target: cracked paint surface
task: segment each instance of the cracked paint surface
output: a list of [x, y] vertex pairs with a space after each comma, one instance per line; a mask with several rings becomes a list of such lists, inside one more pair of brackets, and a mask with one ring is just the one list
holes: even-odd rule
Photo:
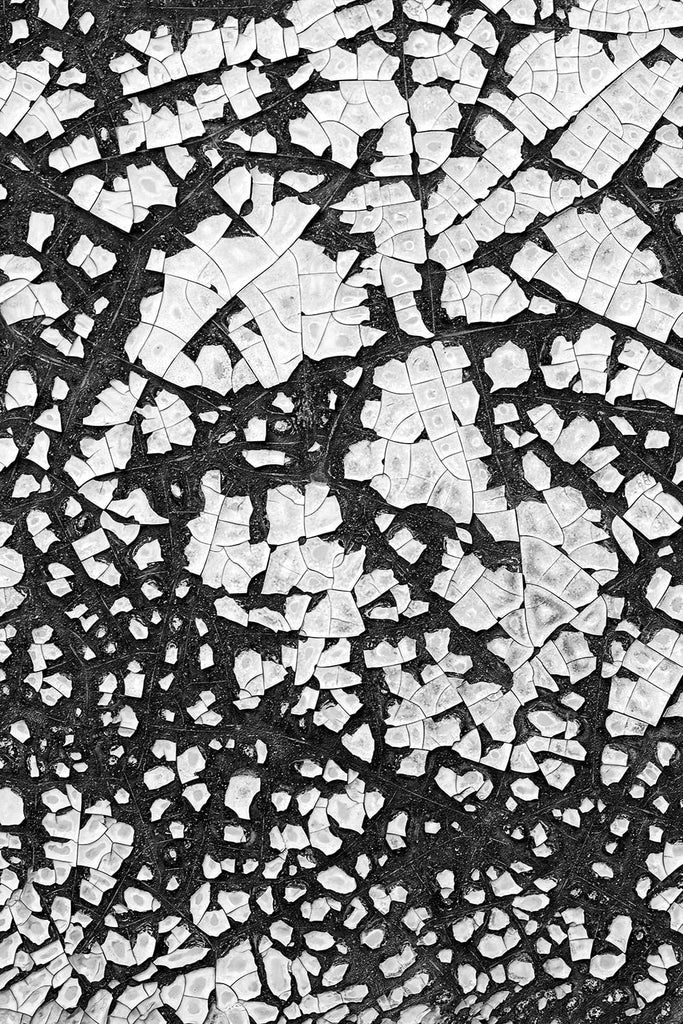
[[683, 271], [683, 0], [274, 0], [214, 7], [56, 0], [10, 0], [0, 23], [0, 1024], [489, 1024], [680, 1020], [683, 1013], [683, 555]]

